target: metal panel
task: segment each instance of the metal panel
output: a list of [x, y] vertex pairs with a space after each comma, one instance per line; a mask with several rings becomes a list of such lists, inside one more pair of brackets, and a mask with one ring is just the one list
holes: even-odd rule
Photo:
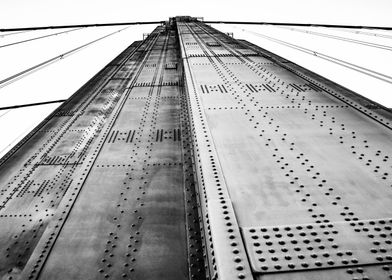
[[301, 67], [245, 41], [237, 40], [189, 17], [177, 17], [156, 28], [144, 41], [134, 43], [94, 77], [11, 150], [0, 162], [0, 278], [9, 279], [292, 279], [385, 279], [392, 277], [392, 197], [390, 175], [392, 112]]
[[121, 278], [154, 279], [202, 279], [206, 277], [195, 192], [188, 127], [187, 104], [181, 87], [182, 73], [178, 58], [177, 40], [174, 32], [159, 26], [142, 44], [135, 44], [114, 60], [90, 82], [55, 112], [22, 143], [3, 159], [1, 170], [0, 251], [0, 278], [43, 279], [117, 279]]
[[[196, 152], [200, 153], [199, 164], [209, 172], [209, 160], [200, 146], [207, 134], [210, 145], [208, 149], [214, 151], [214, 160], [219, 163], [219, 173], [224, 179], [227, 192], [225, 199], [232, 204], [237, 223], [240, 228], [254, 278], [297, 279], [353, 279], [358, 271], [364, 271], [362, 265], [379, 267], [370, 274], [377, 279], [386, 279], [391, 261], [391, 247], [390, 220], [392, 212], [389, 173], [389, 160], [392, 150], [391, 146], [390, 113], [383, 111], [382, 115], [371, 109], [371, 102], [286, 60], [244, 41], [237, 41], [200, 22], [182, 22], [178, 27], [182, 45], [184, 64], [189, 66], [188, 89], [190, 97], [197, 101], [191, 105], [191, 114], [202, 117], [202, 129], [195, 131]], [[215, 252], [218, 270], [224, 271], [235, 265]], [[219, 209], [206, 205], [209, 217], [219, 217]], [[214, 198], [213, 193], [208, 194], [208, 184], [203, 184], [209, 201]], [[214, 229], [211, 225], [211, 235], [219, 235], [219, 223]], [[224, 251], [223, 244], [214, 248], [214, 252]], [[310, 270], [318, 270], [316, 278]], [[288, 237], [286, 230], [289, 226], [291, 231]], [[343, 272], [333, 267], [344, 267]], [[194, 55], [196, 49], [200, 55]]]

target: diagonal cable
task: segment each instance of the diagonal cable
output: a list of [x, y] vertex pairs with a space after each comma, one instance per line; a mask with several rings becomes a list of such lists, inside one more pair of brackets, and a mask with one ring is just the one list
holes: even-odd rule
[[64, 33], [68, 33], [82, 29], [83, 28], [75, 28], [75, 29], [59, 32], [51, 34], [41, 36], [27, 39], [3, 45], [0, 45], [0, 48], [3, 48], [19, 44], [32, 41], [41, 39], [53, 36], [59, 35]]
[[[5, 110], [17, 109], [27, 107], [35, 106], [46, 105], [56, 103], [61, 103], [66, 101], [68, 99], [62, 99], [60, 100], [56, 100], [40, 102], [24, 104], [13, 105], [9, 106], [0, 107], [0, 111]], [[2, 116], [1, 114], [0, 117]]]
[[385, 45], [373, 43], [371, 42], [353, 39], [334, 35], [318, 32], [307, 30], [297, 28], [280, 26], [274, 26], [276, 27], [293, 31], [300, 32], [317, 36], [324, 37], [347, 42], [358, 44], [371, 47], [392, 51], [392, 46]]
[[8, 36], [14, 35], [22, 33], [30, 32], [32, 30], [26, 30], [22, 31], [12, 32], [4, 34], [0, 33], [0, 38], [2, 38]]
[[2, 88], [26, 76], [35, 72], [36, 71], [62, 59], [75, 53], [86, 47], [91, 45], [97, 42], [129, 28], [130, 27], [126, 27], [108, 34], [75, 48], [68, 51], [64, 53], [49, 59], [38, 64], [28, 68], [22, 71], [8, 77], [2, 80], [0, 80], [0, 88]]
[[379, 37], [383, 38], [392, 39], [392, 35], [383, 34], [371, 32], [366, 31], [356, 30], [344, 29], [336, 28], [336, 30], [343, 32], [348, 32], [358, 34], [365, 35], [373, 37]]
[[[344, 67], [361, 73], [383, 81], [392, 84], [392, 77], [376, 71], [354, 64], [322, 53], [312, 50], [275, 38], [256, 32], [240, 28], [241, 30], [266, 39], [274, 42], [300, 51], [317, 57], [339, 65]], [[237, 28], [239, 27], [234, 27]]]
[[95, 27], [116, 26], [127, 26], [134, 25], [163, 24], [166, 22], [164, 21], [149, 21], [147, 22], [131, 22], [109, 23], [105, 23], [83, 24], [70, 25], [48, 26], [29, 27], [9, 28], [2, 28], [1, 27], [0, 32], [23, 31], [39, 30], [52, 29], [76, 28], [81, 27]]

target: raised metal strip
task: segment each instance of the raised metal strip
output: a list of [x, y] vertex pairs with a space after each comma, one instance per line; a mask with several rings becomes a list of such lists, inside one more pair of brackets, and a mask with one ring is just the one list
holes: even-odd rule
[[[82, 183], [87, 179], [88, 173], [81, 176], [80, 181], [73, 184], [73, 192], [67, 192], [63, 199], [62, 199], [55, 216], [49, 223], [45, 231], [39, 241], [29, 260], [23, 270], [21, 276], [22, 279], [37, 279], [46, 261], [65, 222], [68, 217], [73, 205], [81, 190], [83, 185]], [[98, 149], [102, 148], [102, 144], [107, 138], [114, 119], [116, 118], [122, 105], [125, 101], [128, 94], [125, 94], [117, 104], [115, 109], [116, 113], [111, 116], [110, 120], [105, 123], [103, 130], [104, 132], [101, 136], [101, 141], [94, 144], [94, 148], [98, 150]], [[91, 170], [92, 162], [83, 162], [83, 169]], [[93, 159], [96, 159], [96, 154], [94, 154]]]
[[[315, 218], [317, 223], [330, 223], [328, 215], [335, 216], [334, 218], [336, 219], [336, 215], [340, 215], [341, 216], [337, 218], [337, 220], [341, 220], [339, 218], [343, 216], [346, 221], [353, 221], [354, 223], [359, 220], [356, 215], [356, 214], [352, 212], [353, 210], [348, 206], [353, 206], [353, 208], [356, 207], [355, 202], [354, 193], [348, 196], [346, 195], [348, 194], [343, 191], [345, 198], [344, 202], [342, 201], [343, 202], [345, 206], [343, 211], [339, 213], [334, 212], [336, 211], [340, 211], [331, 206], [327, 205], [324, 205], [324, 200], [326, 204], [327, 203], [325, 197], [332, 196], [333, 197], [337, 200], [341, 200], [341, 197], [335, 194], [336, 196], [332, 195], [332, 193], [334, 190], [333, 188], [329, 188], [327, 192], [320, 191], [319, 197], [324, 195], [324, 198], [320, 197], [323, 209], [322, 207], [321, 209], [325, 212], [320, 214], [318, 213], [314, 213], [311, 218]], [[300, 153], [296, 158], [299, 159], [303, 156], [303, 153], [301, 153], [300, 154], [301, 150], [307, 153], [308, 150], [303, 147], [299, 147], [302, 149], [295, 148], [296, 147], [292, 147], [288, 150], [285, 146], [288, 144], [292, 145], [296, 145], [296, 143], [292, 142], [291, 144], [289, 143], [285, 144], [286, 137], [285, 139], [286, 134], [285, 133], [281, 139], [274, 138], [274, 142], [268, 143], [268, 142], [264, 145], [267, 146], [272, 146], [272, 148], [276, 147], [273, 156], [277, 156], [276, 154], [280, 155], [282, 157], [277, 157], [276, 160], [277, 163], [281, 163], [282, 167], [281, 166], [282, 170], [287, 169], [293, 168], [294, 167], [292, 166], [296, 164], [295, 160], [295, 157], [290, 160], [284, 158], [286, 157], [290, 158], [290, 154], [292, 154], [292, 151], [296, 151]], [[300, 174], [299, 178], [294, 176], [290, 176], [288, 172], [293, 172], [297, 175], [295, 172], [296, 172], [295, 167], [294, 170], [287, 170], [285, 175], [283, 172], [283, 177], [279, 177], [278, 174], [266, 174], [265, 175], [261, 174], [260, 174], [259, 178], [263, 177], [267, 178], [271, 177], [278, 181], [278, 183], [281, 179], [283, 181], [284, 176], [288, 176], [291, 180], [291, 182], [287, 182], [286, 184], [282, 184], [280, 187], [275, 184], [272, 185], [275, 186], [275, 190], [272, 188], [259, 183], [260, 186], [259, 191], [265, 193], [265, 191], [269, 192], [269, 191], [278, 193], [280, 199], [284, 198], [284, 196], [289, 195], [291, 189], [293, 191], [293, 187], [288, 187], [292, 184], [295, 186], [297, 183], [294, 181], [299, 179], [301, 180], [306, 178], [307, 176], [304, 174]], [[342, 266], [344, 266], [348, 267], [346, 277], [339, 276], [341, 277], [337, 278], [333, 278], [338, 274], [328, 274], [328, 271], [323, 271], [323, 275], [321, 276], [320, 274], [320, 278], [331, 279], [346, 279], [347, 276], [350, 280], [350, 274], [354, 274], [354, 270], [349, 267], [356, 266], [358, 266], [360, 263], [361, 252], [365, 255], [365, 258], [371, 258], [370, 253], [372, 253], [378, 251], [383, 253], [389, 251], [389, 249], [387, 248], [381, 248], [375, 247], [375, 248], [371, 250], [374, 252], [366, 252], [366, 250], [362, 250], [352, 251], [348, 253], [349, 256], [357, 254], [359, 254], [359, 256], [355, 256], [349, 261], [346, 259], [341, 260], [342, 262]], [[352, 239], [356, 239], [357, 238], [361, 241], [361, 245], [367, 246], [369, 247], [371, 243], [371, 239], [367, 240], [360, 237], [357, 235], [359, 234], [355, 233], [360, 231], [360, 228], [357, 228], [354, 230], [346, 225], [341, 230], [341, 231], [337, 233], [337, 243], [332, 245], [337, 248], [340, 246], [344, 247], [348, 245], [348, 247], [350, 247], [350, 243], [348, 242], [352, 242]], [[295, 215], [295, 213], [291, 213], [291, 209], [295, 211], [298, 210], [294, 208], [286, 209], [286, 205], [282, 204], [282, 205], [281, 209], [275, 209], [278, 210], [274, 216], [274, 212], [270, 213], [270, 215], [265, 215], [266, 220], [265, 221], [261, 220], [258, 224], [262, 224], [266, 223], [270, 224], [274, 224], [274, 219], [274, 217], [277, 221], [275, 223], [277, 223], [277, 228], [280, 226], [278, 221], [286, 220], [290, 220], [290, 217], [297, 219], [302, 219], [306, 217], [306, 213], [302, 213], [302, 215]], [[274, 278], [268, 276], [268, 278], [263, 274], [260, 273], [259, 275], [256, 275], [258, 280], [259, 278], [266, 279], [291, 279], [292, 276], [294, 280], [294, 278], [297, 279], [313, 279], [315, 278], [311, 278], [313, 274], [306, 273], [286, 274], [280, 274], [278, 275]], [[386, 191], [385, 187], [383, 183], [378, 182], [378, 184], [373, 184], [366, 186], [365, 182], [365, 186], [357, 185], [358, 187], [358, 193], [362, 192], [368, 188], [369, 186], [369, 196], [374, 195], [375, 197], [377, 193], [382, 191]], [[332, 110], [330, 111], [321, 111], [323, 112], [325, 118], [327, 112], [332, 114], [335, 115], [339, 114], [341, 115], [338, 115], [341, 122], [349, 122], [350, 126], [353, 123], [351, 123], [353, 116], [359, 115], [354, 111], [354, 114], [351, 109], [344, 112], [345, 115], [342, 121], [341, 119], [342, 115], [341, 114], [341, 112]], [[386, 278], [381, 278], [383, 274], [388, 272], [391, 268], [387, 265], [382, 266], [384, 273], [382, 272], [380, 271], [381, 265], [377, 263], [366, 263], [366, 261], [365, 260], [364, 265], [370, 265], [375, 268], [379, 269], [376, 273], [373, 269], [372, 274], [373, 275], [375, 275], [376, 279], [384, 279]], [[376, 218], [385, 216], [385, 213], [389, 216], [390, 209], [389, 208], [382, 205], [378, 206], [373, 205], [369, 210], [370, 211], [374, 209], [380, 210]], [[326, 105], [325, 105], [319, 101], [320, 105], [313, 106], [315, 107], [310, 109], [313, 111], [313, 109], [316, 114], [320, 107], [321, 108], [348, 108], [348, 106], [329, 106], [328, 102]], [[264, 212], [264, 211], [268, 211], [265, 213], [271, 212], [271, 209], [268, 209], [268, 207], [262, 208], [265, 205], [269, 204], [269, 202], [264, 201], [264, 203], [260, 203], [260, 210], [258, 206], [255, 208], [260, 211], [257, 213], [260, 214]], [[379, 139], [385, 141], [385, 137], [384, 136], [390, 131], [385, 131], [384, 128], [379, 130], [377, 135], [381, 138]], [[249, 121], [253, 122], [254, 121], [259, 121], [259, 118], [261, 114], [255, 113], [252, 112]], [[377, 255], [376, 260], [380, 262], [385, 261], [386, 264], [390, 263], [388, 262], [388, 258], [390, 258], [390, 254], [389, 257], [388, 256], [378, 256]], [[281, 129], [285, 130], [290, 129], [289, 125], [288, 128], [284, 122], [282, 126], [276, 125], [275, 128], [276, 126], [275, 132], [277, 132]], [[300, 201], [305, 202], [312, 199], [308, 199], [308, 197], [313, 197], [313, 194], [314, 196], [316, 190], [315, 190], [310, 193], [306, 193], [306, 198], [304, 198]], [[339, 183], [350, 184], [354, 184], [350, 182], [352, 180], [348, 174], [347, 173], [346, 178]], [[388, 149], [382, 149], [382, 148], [376, 152], [376, 157], [381, 155], [380, 154], [388, 153]], [[277, 110], [276, 115], [274, 111], [275, 110], [261, 110], [264, 111], [266, 115], [267, 114], [271, 113], [274, 117], [279, 115]], [[246, 207], [246, 203], [244, 204], [243, 205], [242, 201], [237, 201], [237, 205], [241, 205], [241, 206], [240, 209], [236, 208], [236, 210], [240, 210], [239, 212], [243, 211], [241, 208]], [[267, 124], [262, 123], [262, 127], [267, 130], [268, 126], [272, 124], [273, 118], [268, 119], [271, 121]], [[383, 176], [376, 176], [379, 178], [383, 180], [387, 180], [388, 173], [384, 173]], [[312, 137], [317, 136], [319, 132], [318, 133], [317, 128], [312, 128], [314, 129], [313, 134], [313, 136], [311, 132], [310, 134]], [[301, 106], [311, 107], [309, 102], [309, 105], [304, 102], [301, 103], [303, 104], [298, 104], [298, 108], [301, 108]], [[244, 106], [250, 104], [248, 105], [253, 105], [251, 101], [253, 100], [252, 99], [244, 101]], [[295, 137], [298, 138], [294, 141], [300, 140], [298, 141], [303, 141], [305, 142], [307, 137], [302, 137], [299, 135], [300, 137]], [[313, 143], [307, 143], [308, 147], [311, 149], [317, 149]], [[242, 91], [241, 89], [237, 87], [236, 89], [237, 91], [242, 93], [242, 92], [247, 94], [247, 96], [252, 95], [245, 91], [247, 90]], [[376, 240], [373, 242], [374, 246], [382, 246], [383, 244]], [[346, 164], [343, 165], [346, 170], [350, 168], [351, 164], [347, 164], [348, 159], [346, 160], [345, 158]], [[295, 114], [295, 110], [288, 112], [287, 117], [286, 115], [287, 120], [291, 117], [290, 114]], [[260, 109], [279, 108], [281, 106], [271, 107], [266, 106], [265, 108], [261, 107], [259, 107]], [[339, 177], [345, 177], [345, 175], [343, 171], [340, 171], [335, 173], [342, 175]], [[329, 176], [332, 178], [324, 177], [330, 181], [336, 179], [335, 176]], [[323, 264], [319, 262], [315, 264], [317, 267], [322, 268]], [[331, 152], [332, 152], [339, 147], [336, 146], [332, 147], [328, 146], [330, 149], [331, 147]], [[373, 122], [369, 122], [370, 125], [362, 127], [364, 128], [368, 128], [372, 127]], [[357, 136], [364, 136], [362, 135], [353, 135], [349, 137], [355, 139], [359, 137]], [[332, 118], [332, 127], [336, 128], [335, 127], [334, 122], [335, 124], [335, 118], [336, 117]], [[366, 208], [362, 206], [360, 209], [362, 212], [366, 212]], [[341, 129], [344, 133], [345, 127], [344, 129], [344, 124], [341, 124], [340, 131]], [[267, 132], [266, 133], [269, 137], [273, 138], [271, 134], [275, 134], [273, 133]], [[312, 180], [317, 179], [317, 176], [310, 176], [311, 181]], [[364, 269], [360, 267], [357, 268], [358, 272], [360, 271], [364, 272]], [[355, 159], [352, 162], [352, 167], [354, 170], [355, 166]], [[273, 161], [271, 161], [271, 166], [274, 165], [275, 161], [274, 159], [269, 159]], [[338, 202], [334, 201], [332, 201], [332, 205], [338, 205]], [[355, 150], [352, 150], [352, 154], [356, 155], [355, 154], [359, 151]], [[380, 203], [386, 201], [387, 199], [383, 201], [379, 198], [378, 197], [378, 202]], [[320, 121], [320, 127], [324, 127], [323, 121]], [[311, 212], [315, 210], [310, 208], [306, 210], [311, 213]], [[388, 242], [392, 242], [390, 241], [392, 240], [388, 239], [384, 241], [386, 242], [384, 243], [389, 244]], [[359, 160], [362, 160], [364, 155], [360, 154]], [[376, 170], [374, 170], [374, 172], [378, 172], [377, 168], [380, 168], [380, 166], [376, 166]], [[296, 200], [296, 196], [292, 196], [292, 201]], [[262, 137], [264, 132], [264, 130], [260, 131], [263, 132], [258, 136]], [[274, 195], [270, 195], [269, 197], [273, 199], [275, 199]], [[266, 70], [264, 69], [260, 69], [261, 68], [257, 64], [256, 67], [261, 70]], [[317, 203], [312, 203], [311, 206], [317, 206]], [[351, 131], [347, 133], [357, 134], [354, 132], [356, 131]], [[353, 146], [349, 148], [353, 149], [357, 149], [357, 147]], [[264, 250], [268, 250], [268, 247], [264, 246], [263, 247]], [[308, 108], [305, 108], [305, 114], [309, 113], [307, 112]], [[280, 152], [276, 152], [279, 150], [284, 150], [284, 153]], [[384, 162], [388, 160], [388, 156], [383, 160]], [[310, 184], [310, 186], [315, 185], [310, 182], [309, 182], [306, 184]], [[285, 188], [281, 189], [281, 188], [285, 186], [287, 184], [287, 191]], [[308, 96], [310, 102], [311, 99], [312, 101], [312, 96]], [[297, 190], [296, 191], [296, 192], [301, 193], [301, 189]], [[319, 184], [318, 187], [323, 187], [323, 184]], [[309, 161], [307, 158], [306, 161], [302, 164], [306, 164], [307, 161]], [[364, 279], [368, 279], [368, 277], [364, 275]], [[331, 131], [330, 135], [336, 134]], [[360, 194], [355, 194], [356, 197], [360, 196]], [[380, 144], [375, 141], [375, 143], [370, 143], [373, 144]], [[342, 141], [340, 141], [340, 145], [341, 144], [345, 143]], [[301, 208], [300, 205], [297, 205], [297, 208]], [[284, 91], [284, 90], [280, 91], [283, 95]], [[312, 166], [311, 164], [310, 168], [314, 168], [313, 164]], [[364, 228], [364, 231], [369, 230], [369, 229]], [[281, 266], [278, 265], [278, 269], [280, 268], [281, 270]], [[249, 68], [252, 68], [252, 65], [249, 65]], [[362, 217], [363, 216], [367, 214], [362, 213]], [[245, 215], [241, 215], [243, 220], [244, 216]], [[282, 116], [284, 121], [284, 113]], [[364, 119], [363, 122], [367, 120], [361, 116]], [[265, 139], [269, 141], [272, 139], [268, 138], [270, 139]], [[364, 148], [368, 148], [367, 144]], [[321, 165], [318, 163], [315, 164], [320, 166]], [[315, 175], [319, 175], [318, 171]], [[258, 192], [254, 192], [255, 196]], [[363, 224], [363, 220], [359, 222]], [[387, 236], [384, 232], [383, 236]], [[369, 238], [374, 238], [374, 235], [373, 237], [369, 236]], [[339, 252], [339, 256], [343, 253]], [[282, 124], [281, 119], [279, 124]], [[385, 165], [382, 162], [381, 166]], [[321, 181], [326, 183], [326, 180]], [[303, 187], [303, 184], [298, 187]], [[260, 228], [257, 226], [255, 226], [255, 228]], [[214, 34], [215, 37], [218, 34]], [[252, 72], [248, 73], [252, 75]], [[241, 82], [237, 84], [241, 85]], [[254, 126], [255, 129], [258, 126]], [[284, 141], [282, 142], [278, 141], [280, 140]], [[371, 165], [368, 162], [367, 165]], [[369, 179], [373, 177], [369, 176]], [[342, 189], [338, 191], [342, 192]], [[240, 222], [244, 222], [241, 219]], [[296, 79], [295, 75], [293, 78]], [[342, 135], [340, 138], [343, 139]], [[307, 170], [308, 172], [312, 170]], [[276, 262], [276, 257], [274, 257]], [[309, 268], [309, 264], [304, 264], [308, 265]], [[252, 69], [253, 71], [256, 69]], [[257, 69], [255, 72], [257, 73]], [[255, 124], [259, 124], [258, 122]], [[281, 213], [278, 211], [282, 211]], [[386, 222], [384, 221], [382, 220], [382, 222]], [[353, 278], [351, 279], [355, 279], [357, 278]], [[352, 127], [350, 130], [353, 129]], [[367, 141], [364, 142], [367, 143]], [[375, 159], [375, 157], [372, 158]], [[337, 183], [336, 180], [335, 183]], [[374, 211], [371, 212], [374, 213]], [[387, 259], [387, 261], [384, 260]], [[286, 95], [289, 96], [291, 95]], [[280, 100], [283, 101], [285, 100]], [[265, 114], [264, 117], [266, 116]], [[255, 118], [254, 120], [252, 119]], [[221, 144], [222, 146], [222, 141]], [[285, 159], [284, 161], [282, 160]], [[328, 213], [326, 214], [323, 213]], [[374, 222], [373, 220], [372, 223]], [[279, 271], [274, 271], [277, 272]]]
[[247, 257], [233, 208], [227, 189], [226, 185], [208, 126], [203, 106], [196, 90], [196, 87], [192, 73], [191, 66], [186, 58], [187, 56], [184, 42], [179, 28], [179, 38], [181, 46], [181, 55], [184, 64], [184, 68], [190, 107], [189, 113], [191, 122], [196, 160], [196, 168], [198, 176], [198, 182], [199, 192], [202, 196], [201, 201], [204, 206], [203, 220], [211, 236], [211, 243], [213, 247], [209, 249], [213, 257], [212, 264], [216, 263], [216, 274], [212, 266], [212, 272], [213, 278], [226, 279], [252, 279], [252, 275]]

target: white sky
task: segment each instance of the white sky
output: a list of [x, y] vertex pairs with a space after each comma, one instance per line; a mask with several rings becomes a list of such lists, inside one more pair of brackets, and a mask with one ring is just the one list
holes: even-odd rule
[[[0, 9], [0, 28], [72, 24], [164, 20], [172, 16], [181, 15], [202, 16], [206, 20], [261, 21], [392, 26], [392, 0], [387, 0], [268, 0], [221, 0], [217, 1], [209, 0], [190, 1], [186, 0], [146, 0], [142, 1], [118, 0], [66, 0], [1, 0]], [[285, 47], [256, 36], [241, 29], [251, 30], [339, 58], [388, 75], [392, 75], [392, 52], [273, 27], [263, 26], [247, 26], [213, 25], [223, 31], [234, 32], [234, 38], [246, 39], [333, 80], [388, 107], [392, 107], [392, 88], [390, 84], [376, 80], [309, 55]], [[111, 37], [97, 43], [67, 58], [16, 82], [6, 87], [0, 89], [0, 106], [60, 99], [65, 99], [71, 95], [105, 65], [135, 40], [142, 40], [142, 34], [152, 31], [155, 25], [133, 26]], [[0, 49], [0, 80], [38, 63], [123, 27], [105, 27], [84, 29], [10, 47]], [[59, 105], [55, 104], [0, 112], [0, 156]], [[392, 39], [373, 37], [313, 27], [314, 31], [337, 35], [392, 46]], [[0, 32], [0, 46], [9, 43], [42, 35], [55, 33], [62, 30], [47, 30], [22, 33], [2, 38]], [[392, 35], [392, 32], [378, 31], [376, 33]]]

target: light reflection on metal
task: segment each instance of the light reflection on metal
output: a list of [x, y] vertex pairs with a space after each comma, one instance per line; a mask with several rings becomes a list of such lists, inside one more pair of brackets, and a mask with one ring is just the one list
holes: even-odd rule
[[388, 110], [285, 59], [243, 40], [236, 40], [191, 17], [175, 17], [156, 29], [142, 41], [135, 42], [95, 76], [47, 118], [0, 160], [0, 277], [27, 279], [314, 279], [387, 279], [391, 273], [392, 227], [390, 170], [392, 117]]

